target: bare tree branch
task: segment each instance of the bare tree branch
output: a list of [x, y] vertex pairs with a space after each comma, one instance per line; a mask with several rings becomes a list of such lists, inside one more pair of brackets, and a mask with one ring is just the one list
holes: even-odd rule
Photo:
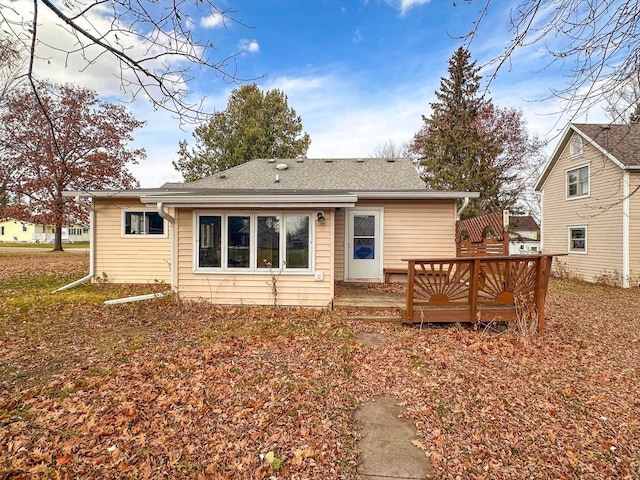
[[[561, 100], [572, 117], [598, 104], [611, 95], [621, 84], [625, 84], [637, 77], [640, 66], [640, 3], [635, 0], [596, 0], [587, 2], [579, 0], [521, 0], [510, 12], [510, 39], [502, 52], [487, 63], [494, 69], [488, 78], [490, 84], [518, 50], [539, 46], [545, 50], [549, 59], [545, 68], [561, 63], [566, 75], [566, 85], [551, 90], [551, 96]], [[481, 25], [492, 7], [499, 8], [492, 0], [483, 0], [482, 7], [472, 30], [465, 37], [467, 45], [474, 40]], [[637, 104], [640, 99], [637, 94], [632, 103]]]
[[[250, 80], [239, 77], [237, 62], [238, 52], [223, 56], [207, 38], [197, 39], [194, 34], [198, 16], [217, 16], [223, 26], [235, 25], [246, 26], [234, 19], [232, 10], [219, 8], [210, 0], [175, 0], [171, 2], [116, 0], [84, 0], [60, 3], [54, 0], [34, 0], [31, 18], [26, 18], [14, 0], [0, 0], [0, 24], [5, 31], [23, 44], [31, 59], [27, 76], [32, 80], [46, 73], [36, 71], [36, 60], [56, 61], [54, 57], [45, 57], [48, 52], [62, 52], [64, 67], [70, 67], [71, 59], [82, 60], [79, 70], [83, 71], [102, 60], [109, 59], [117, 61], [113, 74], [118, 78], [121, 90], [128, 101], [146, 97], [157, 108], [171, 112], [186, 122], [202, 122], [202, 99], [189, 99], [188, 83], [199, 73], [209, 71], [224, 81], [232, 83]], [[65, 38], [73, 39], [73, 44], [67, 45], [46, 38], [38, 28], [44, 20], [43, 9], [37, 9], [40, 3], [60, 21], [54, 25], [48, 24], [47, 28], [57, 28]]]

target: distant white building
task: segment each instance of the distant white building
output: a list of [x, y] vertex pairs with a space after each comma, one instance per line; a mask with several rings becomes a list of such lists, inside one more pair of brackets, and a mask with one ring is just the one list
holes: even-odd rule
[[509, 255], [515, 255], [536, 254], [540, 252], [540, 227], [534, 218], [530, 215], [522, 216], [509, 216]]

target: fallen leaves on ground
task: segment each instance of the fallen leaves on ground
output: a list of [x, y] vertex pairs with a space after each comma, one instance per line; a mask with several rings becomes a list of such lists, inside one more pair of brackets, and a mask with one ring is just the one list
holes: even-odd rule
[[[72, 254], [34, 254], [38, 260], [20, 262], [0, 255], [0, 332], [3, 346], [0, 356], [0, 475], [9, 478], [356, 478], [358, 426], [353, 423], [352, 410], [360, 403], [382, 394], [397, 397], [419, 432], [414, 444], [425, 452], [441, 478], [505, 479], [528, 478], [632, 479], [640, 477], [640, 310], [636, 290], [611, 289], [570, 282], [553, 282], [547, 303], [548, 325], [544, 339], [456, 327], [418, 330], [347, 320], [339, 314], [306, 309], [226, 307], [167, 299], [104, 307], [102, 297], [141, 293], [154, 286], [88, 286], [49, 297], [51, 282], [62, 284], [85, 275], [87, 260]], [[386, 344], [368, 347], [355, 342], [357, 332], [384, 334]], [[42, 298], [41, 306], [28, 304], [31, 298]]]

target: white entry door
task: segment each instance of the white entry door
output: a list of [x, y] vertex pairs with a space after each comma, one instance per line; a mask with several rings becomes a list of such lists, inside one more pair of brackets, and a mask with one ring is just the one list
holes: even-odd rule
[[382, 264], [381, 209], [351, 209], [347, 211], [346, 240], [346, 250], [345, 254], [346, 264], [346, 279], [359, 281], [382, 280]]

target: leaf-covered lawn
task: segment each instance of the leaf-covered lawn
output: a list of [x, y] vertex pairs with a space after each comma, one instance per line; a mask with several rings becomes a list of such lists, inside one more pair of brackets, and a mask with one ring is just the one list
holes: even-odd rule
[[[358, 430], [351, 413], [359, 403], [379, 395], [397, 396], [417, 425], [420, 445], [442, 478], [574, 478], [578, 479], [640, 478], [640, 304], [637, 290], [607, 289], [584, 284], [554, 281], [548, 299], [548, 328], [544, 339], [478, 331], [462, 327], [419, 330], [345, 320], [340, 314], [312, 310], [229, 307], [175, 301], [174, 297], [114, 306], [101, 305], [104, 299], [162, 290], [168, 286], [83, 286], [51, 296], [48, 292], [86, 274], [88, 258], [80, 254], [0, 254], [0, 478], [310, 478], [356, 478]], [[386, 346], [366, 347], [355, 341], [360, 331], [379, 332], [387, 338]]]

